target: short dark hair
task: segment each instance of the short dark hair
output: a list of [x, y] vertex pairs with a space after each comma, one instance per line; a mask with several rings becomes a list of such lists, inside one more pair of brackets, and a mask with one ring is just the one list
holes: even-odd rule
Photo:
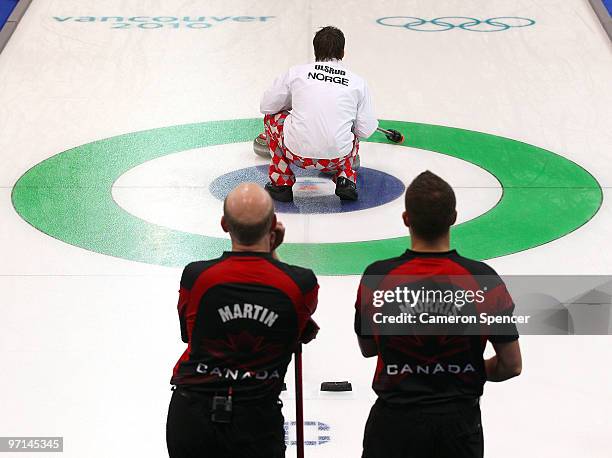
[[271, 229], [274, 216], [274, 207], [272, 206], [266, 215], [262, 215], [262, 219], [257, 222], [252, 224], [246, 224], [236, 220], [227, 210], [225, 201], [224, 204], [224, 216], [230, 233], [237, 242], [244, 245], [250, 245], [254, 244], [263, 238]]
[[408, 217], [410, 227], [414, 234], [428, 241], [432, 241], [446, 234], [456, 218], [456, 198], [452, 187], [440, 177], [429, 171], [425, 171], [416, 177], [407, 188], [405, 195], [405, 207]]
[[313, 43], [316, 61], [326, 61], [334, 59], [342, 59], [344, 55], [345, 38], [343, 32], [338, 28], [331, 26], [327, 26], [320, 29], [314, 36]]

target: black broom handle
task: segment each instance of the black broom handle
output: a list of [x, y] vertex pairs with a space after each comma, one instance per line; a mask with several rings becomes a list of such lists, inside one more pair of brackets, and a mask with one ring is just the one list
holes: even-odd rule
[[296, 443], [297, 447], [297, 458], [304, 458], [304, 430], [303, 407], [303, 397], [302, 374], [302, 346], [300, 342], [295, 352], [295, 384], [296, 406], [296, 435], [297, 439]]

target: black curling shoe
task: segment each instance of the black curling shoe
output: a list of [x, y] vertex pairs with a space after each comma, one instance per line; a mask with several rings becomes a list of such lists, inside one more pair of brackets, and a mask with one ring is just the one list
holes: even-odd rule
[[356, 201], [358, 198], [358, 194], [356, 188], [356, 184], [344, 177], [339, 177], [336, 181], [336, 186], [335, 193], [341, 200]]
[[281, 202], [289, 202], [293, 201], [293, 194], [291, 186], [277, 186], [270, 182], [265, 185], [266, 190], [274, 200]]

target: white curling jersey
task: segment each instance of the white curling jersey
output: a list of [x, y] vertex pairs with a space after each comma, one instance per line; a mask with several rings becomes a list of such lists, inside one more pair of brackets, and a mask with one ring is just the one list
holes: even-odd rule
[[367, 138], [375, 131], [378, 125], [366, 81], [362, 78], [344, 67], [341, 61], [334, 60], [294, 66], [275, 80], [273, 84], [264, 94], [259, 108], [263, 114], [273, 114], [286, 110], [291, 111], [284, 123], [284, 144], [291, 152], [303, 157], [325, 159], [338, 158], [349, 154], [352, 149], [354, 138]]

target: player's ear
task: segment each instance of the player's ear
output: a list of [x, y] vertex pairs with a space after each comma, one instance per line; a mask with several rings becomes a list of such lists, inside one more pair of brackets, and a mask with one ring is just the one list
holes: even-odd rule
[[225, 217], [226, 216], [222, 216], [221, 218], [221, 222], [220, 223], [222, 228], [224, 232], [229, 233], [229, 226]]
[[454, 225], [457, 219], [457, 212], [455, 209], [453, 216], [451, 217], [450, 226]]
[[405, 210], [402, 214], [402, 218], [405, 226], [408, 227], [410, 227], [409, 218], [408, 214]]
[[275, 213], [274, 213], [272, 218], [270, 230], [271, 233], [275, 232], [275, 231], [277, 224], [277, 217]]

